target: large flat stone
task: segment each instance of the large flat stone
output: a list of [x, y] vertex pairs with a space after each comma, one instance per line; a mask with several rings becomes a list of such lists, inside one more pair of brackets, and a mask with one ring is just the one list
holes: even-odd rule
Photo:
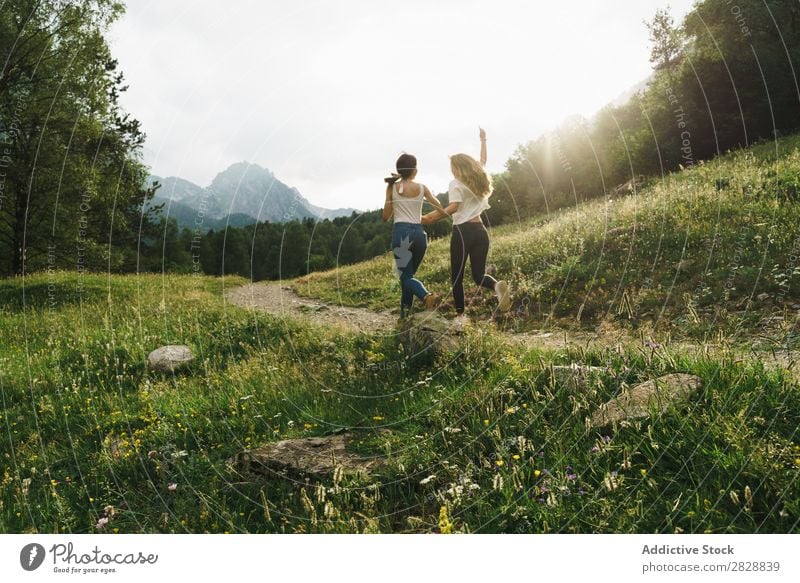
[[591, 416], [591, 425], [595, 428], [601, 428], [629, 420], [648, 417], [653, 411], [657, 414], [661, 414], [670, 408], [686, 404], [702, 388], [702, 378], [684, 373], [675, 373], [644, 382], [621, 394], [617, 397], [600, 406]]
[[385, 463], [385, 459], [379, 456], [367, 457], [356, 454], [347, 448], [354, 436], [350, 432], [327, 436], [284, 440], [239, 453], [229, 461], [239, 471], [246, 474], [253, 473], [273, 477], [277, 474], [309, 475], [320, 478], [330, 477], [337, 468], [341, 467], [343, 471], [369, 473]]

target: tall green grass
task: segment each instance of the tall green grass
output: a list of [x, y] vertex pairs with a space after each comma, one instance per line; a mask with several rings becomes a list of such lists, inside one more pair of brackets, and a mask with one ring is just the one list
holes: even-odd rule
[[[4, 281], [0, 284], [0, 456], [0, 532], [797, 532], [800, 515], [800, 390], [781, 370], [765, 370], [761, 363], [703, 359], [660, 350], [543, 352], [512, 346], [483, 326], [471, 330], [457, 359], [407, 363], [395, 337], [339, 333], [304, 322], [248, 312], [222, 302], [223, 287], [243, 284], [244, 280], [181, 276], [112, 276], [57, 273]], [[258, 478], [237, 473], [226, 461], [239, 451], [283, 438], [322, 435], [344, 427], [359, 435], [354, 447], [365, 455], [385, 455], [389, 463], [372, 479], [350, 474], [322, 481], [293, 477]], [[705, 379], [703, 394], [687, 408], [605, 433], [587, 429], [586, 416], [624, 386], [674, 371], [692, 372]], [[199, 358], [189, 371], [175, 375], [150, 373], [144, 364], [148, 351], [167, 343], [189, 343]], [[607, 366], [609, 372], [585, 392], [574, 394], [548, 380], [550, 364], [577, 362]]]

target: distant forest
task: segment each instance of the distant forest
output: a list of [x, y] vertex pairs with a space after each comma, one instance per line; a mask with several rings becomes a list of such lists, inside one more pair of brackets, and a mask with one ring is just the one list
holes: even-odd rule
[[[311, 272], [359, 262], [391, 251], [391, 223], [383, 223], [379, 210], [328, 220], [318, 221], [310, 218], [283, 223], [264, 222], [247, 226], [199, 233], [185, 228], [180, 230], [174, 218], [162, 223], [161, 248], [150, 256], [143, 270], [182, 272], [200, 271], [208, 275], [238, 274], [257, 280], [291, 278]], [[427, 229], [431, 236], [444, 236], [448, 231], [447, 225], [442, 222]], [[377, 188], [383, 190], [379, 182]]]
[[[239, 274], [256, 280], [291, 277], [377, 256], [389, 250], [390, 225], [382, 222], [378, 211], [318, 222], [264, 223], [202, 234], [179, 228], [173, 220], [165, 221], [149, 203], [155, 193], [146, 187], [147, 168], [140, 162], [144, 136], [138, 121], [120, 109], [118, 101], [126, 86], [105, 38], [108, 28], [122, 13], [124, 6], [99, 0], [15, 0], [0, 11], [0, 53], [7, 56], [0, 75], [0, 277], [51, 268], [124, 272], [142, 270]], [[666, 11], [658, 11], [649, 24], [653, 73], [646, 88], [621, 105], [606, 107], [591, 119], [573, 117], [551, 132], [518, 148], [503, 172], [494, 176], [495, 190], [486, 220], [493, 225], [513, 223], [615, 192], [616, 187], [684, 168], [727, 151], [797, 130], [800, 123], [800, 4], [794, 0], [703, 0], [677, 25]], [[447, 224], [439, 223], [429, 232], [435, 236], [446, 234]], [[376, 177], [376, 191], [381, 193], [380, 177]]]

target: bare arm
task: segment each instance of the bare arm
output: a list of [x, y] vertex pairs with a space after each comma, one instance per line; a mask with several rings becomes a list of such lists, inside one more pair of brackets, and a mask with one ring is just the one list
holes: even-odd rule
[[424, 196], [428, 203], [438, 211], [443, 212], [446, 211], [439, 201], [439, 200], [434, 197], [427, 187], [423, 186], [424, 190]]
[[481, 166], [485, 167], [487, 159], [486, 140], [486, 134], [485, 129], [479, 128], [479, 133], [481, 144], [480, 156], [480, 160]]
[[426, 225], [434, 223], [442, 219], [442, 218], [450, 216], [456, 212], [459, 207], [460, 202], [453, 202], [446, 207], [435, 210], [427, 214], [422, 217], [422, 224]]
[[393, 187], [393, 183], [387, 183], [386, 190], [386, 196], [382, 214], [382, 219], [385, 223], [392, 217], [393, 213], [392, 193]]

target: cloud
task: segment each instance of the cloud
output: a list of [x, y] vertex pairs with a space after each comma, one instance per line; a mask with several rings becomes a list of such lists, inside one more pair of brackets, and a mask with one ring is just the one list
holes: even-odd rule
[[[407, 1], [400, 3], [353, 1], [336, 2], [230, 0], [226, 2], [136, 2], [112, 31], [112, 48], [132, 88], [122, 97], [125, 108], [141, 121], [148, 136], [146, 159], [155, 174], [180, 176], [204, 185], [230, 164], [245, 159], [268, 167], [318, 206], [373, 208], [381, 206], [382, 178], [401, 151], [412, 151], [421, 161], [421, 179], [436, 191], [447, 187], [448, 155], [460, 151], [477, 153], [477, 124], [489, 130], [490, 170], [498, 171], [518, 144], [534, 138], [571, 113], [591, 113], [649, 74], [647, 34], [641, 22], [667, 3], [660, 1], [625, 0], [612, 5], [573, 0], [544, 5], [523, 1], [469, 2], [449, 0], [442, 2]], [[671, 2], [678, 18], [691, 6], [691, 0]]]

